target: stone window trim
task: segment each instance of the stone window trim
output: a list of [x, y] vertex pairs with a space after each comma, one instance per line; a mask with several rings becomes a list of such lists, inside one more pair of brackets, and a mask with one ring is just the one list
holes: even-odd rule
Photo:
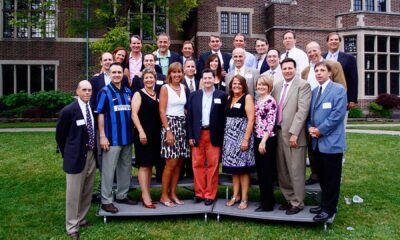
[[[42, 33], [39, 34], [43, 36], [36, 37], [32, 37], [32, 31], [33, 27], [29, 26], [27, 27], [28, 35], [27, 37], [18, 37], [17, 34], [17, 29], [16, 27], [13, 31], [13, 36], [11, 37], [5, 37], [4, 34], [4, 25], [5, 27], [4, 16], [5, 18], [4, 12], [9, 12], [9, 10], [4, 10], [5, 1], [0, 1], [0, 34], [0, 40], [19, 40], [24, 41], [28, 39], [32, 39], [36, 41], [45, 40], [53, 40], [57, 39], [57, 29], [56, 31], [58, 24], [58, 6], [57, 1], [54, 0], [54, 9], [52, 9], [45, 12], [52, 12], [54, 15], [54, 19], [53, 26], [47, 26], [45, 27], [45, 31], [49, 29], [48, 28], [52, 29], [50, 33], [52, 35], [48, 37], [44, 37]], [[18, 10], [16, 10], [17, 4], [19, 0], [13, 0], [15, 5], [13, 11], [14, 13]], [[29, 16], [31, 15], [32, 9], [29, 9]]]
[[[216, 9], [218, 16], [218, 33], [219, 33], [224, 36], [232, 36], [232, 37], [236, 35], [236, 33], [231, 33], [229, 30], [229, 33], [222, 33], [221, 18], [221, 14], [224, 13], [235, 13], [239, 14], [239, 23], [241, 20], [241, 14], [248, 14], [249, 18], [248, 19], [248, 33], [244, 34], [247, 36], [251, 36], [252, 34], [252, 26], [253, 20], [254, 8], [244, 8], [226, 7], [216, 7]], [[239, 33], [242, 33], [242, 28], [239, 24]]]
[[58, 88], [58, 70], [59, 64], [60, 66], [59, 60], [0, 60], [0, 96], [4, 95], [3, 94], [4, 85], [3, 72], [3, 65], [14, 65], [14, 77], [13, 81], [14, 89], [14, 93], [17, 93], [17, 88], [16, 83], [17, 79], [16, 72], [16, 68], [15, 66], [19, 65], [23, 65], [27, 66], [27, 76], [28, 94], [31, 94], [31, 79], [30, 72], [31, 66], [41, 66], [41, 91], [44, 91], [44, 66], [54, 66], [54, 89], [51, 90], [57, 90]]

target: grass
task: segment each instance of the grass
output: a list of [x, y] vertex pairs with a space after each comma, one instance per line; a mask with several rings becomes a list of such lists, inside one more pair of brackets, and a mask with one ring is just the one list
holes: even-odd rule
[[[400, 166], [399, 162], [400, 146], [400, 136], [385, 136], [358, 134], [347, 134], [348, 148], [338, 214], [333, 225], [325, 232], [320, 224], [307, 224], [267, 221], [258, 221], [249, 219], [223, 216], [219, 224], [213, 215], [209, 216], [209, 222], [204, 222], [201, 215], [187, 216], [144, 218], [121, 218], [111, 219], [108, 224], [103, 224], [102, 219], [95, 216], [97, 208], [93, 204], [87, 218], [94, 226], [81, 230], [81, 238], [92, 239], [400, 239], [400, 218], [398, 212], [400, 200]], [[55, 152], [54, 133], [0, 133], [0, 198], [3, 202], [0, 206], [0, 239], [67, 239], [64, 226], [65, 208], [65, 175], [62, 169], [62, 158]], [[343, 196], [352, 196], [356, 194], [365, 199], [363, 204], [344, 205]], [[193, 194], [183, 189], [180, 194], [188, 198]], [[250, 196], [256, 199], [258, 190], [253, 189]], [[349, 226], [354, 227], [354, 231], [345, 230]], [[156, 195], [160, 194], [158, 189], [152, 191]], [[222, 188], [218, 195], [225, 196]], [[277, 193], [278, 198], [282, 197]]]
[[56, 127], [56, 121], [53, 121], [49, 122], [14, 122], [4, 123], [0, 123], [0, 128], [52, 128]]
[[348, 126], [345, 128], [350, 129], [354, 129], [377, 130], [395, 131], [400, 131], [400, 125], [398, 126]]

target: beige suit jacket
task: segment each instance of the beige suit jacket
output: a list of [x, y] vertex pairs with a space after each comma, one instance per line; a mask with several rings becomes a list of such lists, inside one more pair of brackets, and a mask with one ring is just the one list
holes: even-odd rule
[[[346, 90], [347, 92], [347, 86], [345, 77], [342, 66], [341, 65], [339, 62], [336, 62], [331, 60], [327, 60], [326, 63], [328, 63], [331, 67], [332, 68], [331, 72], [332, 76], [331, 77], [332, 81], [333, 81], [342, 85]], [[307, 80], [308, 78], [309, 73], [310, 69], [310, 66], [308, 66], [302, 71], [301, 76], [302, 79]]]
[[[260, 75], [257, 69], [253, 68], [245, 67], [245, 76], [243, 76], [246, 80], [248, 88], [249, 94], [255, 97], [256, 84], [256, 80], [258, 79]], [[226, 89], [226, 91], [229, 95], [229, 85], [231, 81], [235, 75], [235, 73], [234, 71], [230, 71], [225, 77]]]
[[[285, 145], [289, 146], [289, 140], [292, 134], [298, 136], [298, 140], [297, 142], [299, 146], [307, 146], [305, 126], [309, 111], [311, 102], [311, 90], [310, 86], [306, 81], [302, 80], [296, 76], [292, 81], [293, 82], [288, 91], [285, 100], [282, 111], [282, 121], [281, 125], [282, 139]], [[272, 92], [272, 95], [278, 102], [280, 98], [281, 92], [283, 88], [284, 80], [283, 82], [279, 82]]]

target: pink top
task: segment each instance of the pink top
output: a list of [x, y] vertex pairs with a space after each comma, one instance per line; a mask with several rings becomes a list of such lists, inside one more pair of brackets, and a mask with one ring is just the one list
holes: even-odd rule
[[275, 136], [275, 134], [273, 130], [275, 124], [277, 107], [275, 99], [270, 95], [268, 95], [265, 100], [262, 101], [258, 100], [256, 101], [255, 110], [255, 123], [254, 128], [255, 136], [258, 138], [263, 138], [264, 134], [267, 133], [269, 137], [271, 137]]

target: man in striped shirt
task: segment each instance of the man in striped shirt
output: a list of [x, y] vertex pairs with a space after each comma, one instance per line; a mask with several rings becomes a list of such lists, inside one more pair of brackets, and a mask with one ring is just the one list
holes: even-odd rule
[[123, 73], [123, 69], [120, 64], [114, 63], [110, 67], [111, 83], [103, 88], [99, 93], [97, 106], [98, 118], [98, 123], [100, 138], [100, 146], [103, 151], [102, 167], [101, 190], [102, 200], [101, 198], [102, 209], [108, 212], [114, 213], [118, 212], [118, 208], [114, 206], [113, 201], [112, 188], [115, 170], [117, 173], [117, 182], [116, 203], [133, 205], [138, 203], [127, 197], [130, 184], [131, 170], [132, 140], [131, 117], [131, 100], [132, 94], [130, 90], [122, 84]]

